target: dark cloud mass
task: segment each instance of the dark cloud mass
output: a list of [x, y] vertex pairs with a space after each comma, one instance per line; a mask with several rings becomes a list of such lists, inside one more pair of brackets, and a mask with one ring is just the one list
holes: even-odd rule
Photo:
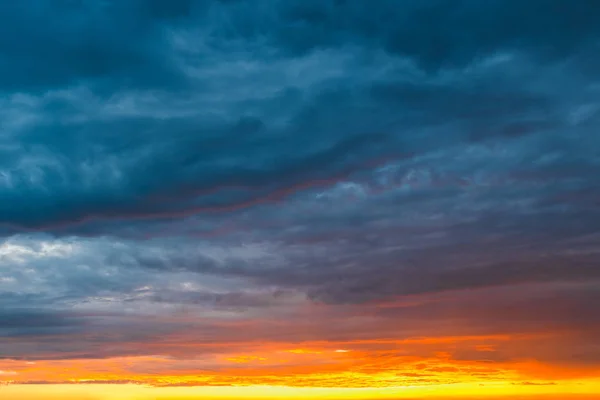
[[[372, 336], [436, 334], [431, 319], [448, 332], [471, 334], [538, 332], [553, 327], [578, 338], [581, 363], [600, 363], [593, 338], [600, 328], [600, 316], [592, 310], [600, 291], [600, 135], [600, 2], [589, 0], [480, 1], [476, 0], [293, 0], [133, 1], [44, 0], [0, 3], [0, 357], [22, 359], [88, 358], [146, 354], [142, 344], [188, 329], [200, 329], [203, 344], [228, 336], [239, 341], [246, 332], [254, 340], [301, 340], [297, 330], [281, 328], [273, 320], [304, 321], [306, 335], [330, 339], [367, 335], [347, 319], [366, 312], [375, 320]], [[264, 329], [232, 332], [226, 323], [253, 318], [264, 322]], [[306, 305], [334, 310], [329, 314], [297, 315]], [[185, 356], [174, 340], [160, 349], [172, 357]], [[545, 356], [548, 362], [568, 362], [565, 348]], [[202, 315], [202, 321], [188, 326], [173, 315]]]

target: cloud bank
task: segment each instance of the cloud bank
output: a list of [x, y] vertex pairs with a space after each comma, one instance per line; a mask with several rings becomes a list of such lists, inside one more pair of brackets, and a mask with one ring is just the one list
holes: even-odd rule
[[[600, 149], [600, 82], [598, 48], [600, 5], [593, 2], [539, 1], [379, 1], [376, 5], [359, 0], [83, 1], [43, 1], [31, 6], [19, 3], [0, 5], [0, 234], [0, 358], [7, 360], [57, 360], [165, 356], [177, 362], [221, 354], [225, 342], [246, 349], [253, 343], [346, 342], [444, 336], [534, 335], [527, 344], [496, 346], [493, 351], [453, 348], [451, 359], [478, 361], [485, 352], [493, 362], [515, 362], [524, 348], [532, 359], [560, 368], [600, 369], [600, 357], [595, 338], [600, 332], [600, 320], [593, 305], [599, 302]], [[205, 360], [186, 371], [225, 367]], [[415, 356], [428, 357], [428, 350], [416, 350]], [[24, 375], [0, 375], [2, 381]], [[521, 380], [530, 382], [531, 370]]]

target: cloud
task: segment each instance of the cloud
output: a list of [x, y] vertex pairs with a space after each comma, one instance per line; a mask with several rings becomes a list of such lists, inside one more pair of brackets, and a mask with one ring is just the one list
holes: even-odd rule
[[[144, 356], [156, 351], [180, 360], [189, 354], [217, 354], [225, 343], [367, 340], [439, 334], [541, 334], [548, 328], [554, 336], [537, 347], [512, 347], [488, 352], [470, 348], [456, 349], [455, 359], [486, 357], [495, 362], [509, 362], [522, 350], [547, 363], [568, 364], [568, 352], [579, 366], [599, 362], [592, 343], [599, 323], [589, 304], [598, 303], [598, 145], [598, 6], [590, 2], [574, 7], [562, 1], [418, 1], [379, 1], [376, 8], [362, 1], [106, 1], [40, 1], [34, 8], [16, 4], [0, 5], [0, 50], [5, 61], [0, 64], [0, 298], [0, 336], [10, 339], [10, 346], [0, 346], [3, 357], [49, 359]], [[189, 335], [190, 330], [203, 332], [199, 339]]]
[[[126, 5], [116, 2], [97, 3], [86, 1], [42, 1], [34, 7], [26, 7], [20, 4], [2, 5], [2, 11], [7, 23], [3, 24], [2, 36], [16, 38], [2, 43], [3, 52], [10, 61], [4, 64], [2, 86], [5, 91], [43, 91], [54, 87], [73, 84], [83, 81], [107, 81], [117, 84], [139, 85], [143, 87], [175, 83], [179, 79], [177, 69], [168, 63], [169, 58], [163, 52], [166, 48], [156, 44], [162, 41], [161, 34], [153, 20], [154, 16], [144, 12], [137, 2]], [[38, 60], [44, 60], [43, 66]], [[160, 12], [156, 10], [156, 18]]]
[[3, 323], [0, 331], [3, 337], [9, 338], [15, 336], [24, 336], [48, 333], [60, 334], [75, 330], [82, 326], [82, 321], [74, 316], [66, 315], [59, 312], [49, 310], [49, 311], [21, 309], [14, 308], [3, 312], [1, 316]]
[[[517, 144], [530, 147], [517, 150], [532, 159], [561, 151], [537, 146], [535, 136], [557, 136], [554, 140], [575, 148], [581, 137], [562, 135], [577, 108], [594, 106], [588, 102], [594, 91], [578, 73], [579, 67], [575, 61], [553, 61], [541, 74], [538, 67], [545, 60], [525, 46], [502, 47], [489, 37], [491, 49], [473, 43], [464, 62], [452, 62], [431, 72], [421, 65], [431, 43], [422, 37], [424, 54], [397, 50], [368, 46], [359, 38], [371, 39], [357, 18], [384, 18], [379, 12], [362, 13], [360, 6], [352, 2], [324, 5], [275, 3], [278, 28], [309, 18], [325, 18], [323, 27], [347, 36], [343, 42], [317, 46], [318, 38], [312, 38], [316, 48], [291, 55], [283, 51], [287, 35], [277, 29], [267, 30], [265, 43], [258, 41], [253, 30], [244, 36], [243, 23], [234, 38], [224, 32], [200, 41], [206, 31], [220, 30], [215, 21], [224, 18], [247, 18], [246, 3], [215, 3], [203, 11], [188, 4], [160, 12], [187, 15], [188, 24], [148, 16], [159, 11], [110, 3], [102, 13], [111, 12], [130, 20], [143, 19], [149, 30], [164, 30], [163, 38], [151, 47], [164, 53], [159, 59], [173, 60], [186, 80], [186, 88], [141, 88], [105, 83], [101, 92], [89, 80], [54, 85], [42, 93], [17, 90], [4, 96], [9, 131], [3, 142], [3, 207], [0, 212], [7, 233], [31, 230], [56, 230], [75, 225], [97, 225], [107, 220], [175, 218], [196, 214], [227, 213], [281, 199], [282, 190], [296, 187], [311, 188], [310, 182], [329, 181], [350, 171], [363, 170], [376, 160], [402, 158], [409, 154], [429, 154], [466, 143], [506, 138], [509, 146], [521, 135], [528, 136]], [[442, 12], [442, 5], [416, 3], [403, 9], [387, 3], [384, 8], [405, 18], [425, 12]], [[474, 24], [474, 12], [493, 13], [494, 7], [472, 10], [466, 1], [455, 13]], [[334, 14], [347, 15], [349, 28], [337, 27], [330, 17]], [[403, 36], [383, 20], [381, 37]], [[503, 168], [522, 168], [518, 158]], [[257, 22], [268, 9], [257, 7]], [[76, 9], [76, 15], [90, 16], [94, 13]], [[589, 28], [582, 22], [578, 25], [582, 36]], [[541, 39], [533, 26], [530, 40]], [[408, 24], [405, 29], [420, 30], [422, 25]], [[158, 64], [147, 60], [141, 64], [151, 66]], [[496, 40], [504, 44], [503, 33]], [[257, 45], [257, 54], [248, 51]], [[20, 203], [16, 213], [13, 204]]]

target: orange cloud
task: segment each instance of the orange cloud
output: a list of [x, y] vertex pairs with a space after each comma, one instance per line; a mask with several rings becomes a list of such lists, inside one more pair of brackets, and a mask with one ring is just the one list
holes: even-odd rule
[[417, 338], [402, 340], [363, 340], [332, 342], [321, 341], [298, 343], [269, 343], [232, 346], [217, 353], [181, 358], [149, 356], [116, 357], [104, 359], [43, 360], [32, 362], [17, 360], [0, 360], [0, 381], [14, 383], [40, 383], [131, 382], [154, 386], [182, 386], [261, 385], [295, 387], [376, 388], [407, 387], [437, 387], [441, 385], [472, 384], [502, 384], [522, 386], [544, 386], [551, 382], [559, 386], [563, 382], [600, 377], [600, 372], [597, 368], [582, 366], [575, 368], [543, 362], [533, 359], [506, 357], [502, 354], [528, 346], [539, 338], [528, 336], [489, 335], [484, 336]]

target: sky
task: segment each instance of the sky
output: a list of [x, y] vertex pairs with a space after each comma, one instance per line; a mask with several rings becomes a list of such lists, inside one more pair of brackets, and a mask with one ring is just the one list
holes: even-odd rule
[[600, 94], [600, 2], [559, 0], [27, 0], [0, 2], [0, 399], [158, 400], [223, 399], [479, 399], [592, 399], [600, 395]]

